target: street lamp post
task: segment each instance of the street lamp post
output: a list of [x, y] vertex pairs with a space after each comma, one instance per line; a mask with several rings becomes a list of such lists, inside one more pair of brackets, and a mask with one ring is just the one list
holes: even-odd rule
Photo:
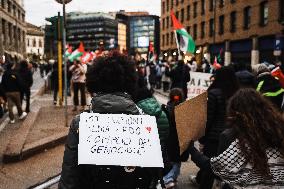
[[73, 0], [57, 0], [55, 1], [63, 5], [63, 29], [62, 33], [63, 43], [63, 53], [64, 73], [64, 90], [65, 104], [64, 102], [65, 110], [65, 125], [67, 128], [68, 124], [68, 120], [67, 103], [67, 95], [68, 97], [67, 88], [67, 62], [65, 54], [66, 50], [66, 14], [65, 5], [71, 2]]

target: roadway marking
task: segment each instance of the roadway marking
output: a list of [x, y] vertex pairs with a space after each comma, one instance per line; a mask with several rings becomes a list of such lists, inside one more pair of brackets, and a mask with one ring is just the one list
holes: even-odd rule
[[33, 189], [45, 189], [59, 182], [61, 175], [60, 175], [58, 176], [57, 176], [41, 184], [37, 186], [32, 188]]

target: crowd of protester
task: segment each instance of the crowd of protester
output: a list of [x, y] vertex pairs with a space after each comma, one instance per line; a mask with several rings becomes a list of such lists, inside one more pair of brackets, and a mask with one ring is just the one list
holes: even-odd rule
[[[31, 86], [33, 85], [32, 66], [31, 64], [24, 60], [18, 63], [10, 61], [4, 61], [3, 57], [0, 57], [0, 117], [2, 117], [6, 111], [9, 113], [10, 122], [11, 124], [15, 123], [14, 106], [16, 106], [19, 120], [21, 120], [25, 118], [30, 111], [30, 106]], [[25, 99], [25, 108], [23, 111], [22, 104]]]
[[[92, 95], [91, 112], [99, 113], [124, 114], [148, 114], [156, 117], [162, 152], [165, 166], [163, 170], [151, 168], [135, 168], [133, 172], [126, 174], [123, 167], [115, 166], [78, 165], [78, 140], [79, 116], [75, 117], [71, 125], [65, 149], [59, 188], [152, 188], [156, 188], [159, 179], [162, 186], [166, 188], [173, 188], [177, 186], [182, 162], [188, 161], [190, 156], [192, 160], [200, 169], [196, 176], [187, 176], [200, 188], [257, 188], [279, 188], [284, 187], [284, 127], [283, 106], [284, 102], [283, 75], [283, 66], [279, 65], [271, 66], [260, 64], [251, 67], [246, 64], [233, 64], [215, 69], [206, 60], [202, 67], [203, 71], [212, 73], [212, 85], [208, 88], [207, 119], [205, 135], [197, 141], [192, 141], [187, 150], [180, 155], [179, 143], [176, 126], [174, 108], [187, 99], [187, 84], [190, 79], [189, 71], [195, 69], [196, 62], [192, 61], [186, 64], [182, 61], [167, 63], [161, 63], [134, 61], [114, 51], [108, 55], [97, 58], [86, 70], [78, 61], [69, 70], [72, 74], [72, 84], [76, 79], [81, 81], [76, 90], [80, 89], [80, 85], [86, 85], [88, 92]], [[154, 88], [170, 90], [168, 104], [160, 105], [154, 95]], [[74, 108], [78, 106], [77, 95], [74, 95]], [[85, 106], [84, 95], [81, 100], [81, 105]], [[86, 79], [78, 79], [86, 73]], [[199, 142], [199, 149], [193, 147]]]
[[[183, 61], [157, 62], [136, 61], [115, 51], [103, 56], [99, 57], [88, 64], [83, 64], [78, 60], [68, 62], [67, 87], [69, 96], [73, 88], [73, 110], [77, 111], [79, 104], [81, 105], [80, 111], [86, 110], [86, 89], [92, 97], [90, 111], [97, 113], [126, 114], [140, 115], [146, 114], [156, 117], [158, 130], [164, 163], [164, 169], [136, 167], [132, 173], [126, 174], [124, 167], [112, 166], [78, 165], [78, 141], [79, 116], [75, 117], [71, 124], [65, 149], [59, 188], [104, 188], [108, 189], [119, 188], [127, 189], [140, 188], [155, 189], [159, 181], [163, 188], [175, 188], [178, 184], [178, 179], [182, 163], [191, 159], [200, 169], [196, 175], [188, 175], [190, 181], [195, 184], [201, 189], [222, 188], [279, 188], [284, 187], [284, 74], [284, 66], [262, 63], [252, 67], [248, 64], [240, 63], [216, 68], [205, 59], [202, 66], [198, 68], [195, 58], [187, 63]], [[192, 141], [187, 150], [181, 154], [175, 120], [175, 107], [187, 100], [187, 84], [190, 80], [190, 71], [200, 71], [212, 74], [210, 86], [207, 91], [208, 95], [207, 106], [207, 118], [205, 135], [197, 141]], [[24, 119], [30, 111], [30, 105], [31, 87], [33, 83], [32, 71], [37, 68], [26, 61], [20, 61], [19, 63], [5, 62], [0, 58], [0, 117], [5, 111], [9, 112], [10, 123], [15, 123], [15, 117], [13, 107], [16, 106], [19, 119]], [[54, 104], [58, 103], [59, 82], [58, 63], [54, 61], [45, 72], [50, 73]], [[161, 105], [154, 95], [154, 89], [161, 89], [169, 94], [168, 104]], [[26, 103], [25, 110], [22, 109], [24, 99]], [[198, 150], [195, 146], [199, 146]]]

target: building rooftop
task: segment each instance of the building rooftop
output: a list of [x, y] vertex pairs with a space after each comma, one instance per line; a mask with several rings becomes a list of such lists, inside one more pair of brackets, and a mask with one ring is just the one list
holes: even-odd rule
[[107, 13], [99, 12], [94, 12], [90, 13], [92, 12], [87, 13], [79, 12], [71, 12], [67, 14], [67, 19], [81, 19], [92, 18], [97, 17], [97, 18], [101, 17], [111, 19], [115, 19], [115, 17]]
[[27, 22], [26, 24], [27, 34], [28, 35], [44, 36], [44, 30], [43, 32], [42, 28]]

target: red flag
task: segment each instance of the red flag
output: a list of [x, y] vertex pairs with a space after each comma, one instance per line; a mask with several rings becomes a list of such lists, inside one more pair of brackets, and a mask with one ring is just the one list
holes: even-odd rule
[[214, 61], [213, 66], [215, 70], [220, 69], [222, 67], [217, 61], [216, 55]]
[[171, 11], [171, 19], [172, 17], [173, 26], [174, 30], [179, 30], [184, 28], [182, 24], [178, 21], [173, 11]]
[[88, 52], [85, 52], [81, 58], [82, 63], [85, 64], [93, 60], [94, 57], [92, 53]]
[[271, 71], [272, 76], [278, 78], [280, 84], [283, 89], [284, 89], [284, 75], [281, 70], [280, 67], [278, 67]]
[[154, 53], [154, 47], [152, 42], [150, 42], [149, 45], [149, 52], [150, 52]]
[[83, 42], [80, 42], [80, 44], [79, 49], [78, 47], [79, 52], [83, 52], [84, 54], [85, 50], [84, 47]]

